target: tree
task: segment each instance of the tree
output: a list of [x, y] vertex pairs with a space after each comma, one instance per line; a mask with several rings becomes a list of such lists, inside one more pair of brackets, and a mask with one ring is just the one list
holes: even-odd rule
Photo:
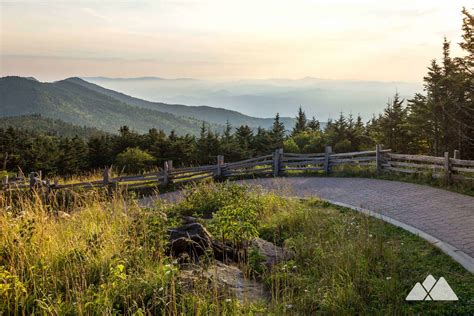
[[314, 116], [313, 116], [311, 121], [308, 124], [308, 128], [314, 131], [320, 131], [321, 127], [320, 126], [320, 122], [317, 120], [316, 120]]
[[136, 148], [128, 148], [123, 152], [117, 155], [115, 163], [116, 162], [117, 166], [126, 172], [133, 173], [141, 172], [147, 168], [150, 167], [154, 160], [153, 156], [152, 156], [147, 152], [135, 147]]
[[284, 125], [280, 120], [280, 118], [279, 113], [277, 113], [274, 120], [271, 131], [270, 130], [270, 135], [272, 139], [272, 149], [282, 148], [285, 136], [285, 129]]
[[303, 132], [307, 130], [307, 120], [305, 112], [303, 111], [301, 106], [300, 105], [298, 112], [298, 114], [296, 118], [296, 122], [292, 132], [292, 136], [293, 136], [301, 132]]
[[254, 142], [254, 138], [253, 131], [248, 125], [243, 125], [236, 129], [236, 131], [235, 136], [238, 143], [245, 156], [249, 157], [253, 155], [253, 153], [252, 146]]
[[408, 147], [409, 141], [407, 130], [407, 121], [408, 113], [407, 109], [403, 106], [404, 100], [400, 98], [399, 94], [396, 93], [392, 102], [387, 103], [387, 105], [382, 116], [378, 120], [377, 125], [381, 139], [377, 140], [380, 143], [396, 152], [406, 152]]

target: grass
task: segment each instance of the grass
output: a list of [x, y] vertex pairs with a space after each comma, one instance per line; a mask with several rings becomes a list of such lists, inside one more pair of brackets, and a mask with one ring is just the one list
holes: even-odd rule
[[[25, 194], [14, 198], [0, 195], [0, 314], [69, 314], [73, 315], [118, 314], [198, 315], [283, 314], [293, 315], [324, 314], [414, 314], [421, 313], [468, 314], [474, 311], [474, 276], [424, 240], [393, 226], [367, 216], [317, 200], [303, 201], [282, 198], [274, 194], [265, 194], [254, 188], [241, 187], [234, 184], [207, 182], [186, 187], [184, 199], [176, 204], [159, 203], [154, 209], [140, 209], [133, 198], [118, 194], [111, 198], [99, 191], [78, 192], [70, 203], [46, 203], [40, 196]], [[181, 214], [213, 218], [204, 222], [215, 236], [239, 244], [256, 235], [292, 250], [295, 255], [291, 261], [282, 263], [270, 270], [260, 264], [261, 257], [255, 253], [240, 265], [245, 274], [264, 283], [270, 294], [270, 300], [245, 303], [235, 299], [231, 293], [221, 290], [214, 280], [198, 277], [191, 284], [183, 282], [181, 268], [166, 252], [167, 228], [177, 226]], [[428, 274], [446, 279], [459, 297], [459, 302], [405, 302], [404, 298], [416, 282], [422, 282]]]

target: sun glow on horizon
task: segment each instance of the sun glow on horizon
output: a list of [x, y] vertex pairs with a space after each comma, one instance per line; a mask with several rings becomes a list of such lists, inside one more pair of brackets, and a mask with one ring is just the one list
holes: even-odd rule
[[444, 35], [452, 42], [453, 55], [460, 54], [456, 43], [460, 41], [461, 7], [471, 5], [467, 0], [456, 0], [448, 2], [398, 0], [395, 6], [392, 1], [363, 0], [358, 2], [343, 0], [325, 1], [296, 0], [291, 2], [276, 0], [251, 1], [185, 0], [143, 1], [0, 1], [1, 19], [0, 37], [1, 41], [0, 75], [34, 76], [41, 80], [55, 80], [72, 76], [138, 77], [143, 76], [186, 77], [210, 79], [265, 78], [300, 78], [308, 76], [336, 79], [343, 79], [420, 82], [430, 60], [440, 55]]

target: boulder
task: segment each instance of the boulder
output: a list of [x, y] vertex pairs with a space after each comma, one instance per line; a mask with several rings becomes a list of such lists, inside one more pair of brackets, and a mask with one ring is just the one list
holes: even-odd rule
[[255, 249], [263, 256], [265, 265], [270, 268], [276, 264], [282, 262], [292, 259], [294, 255], [292, 252], [282, 247], [280, 247], [270, 242], [260, 238], [254, 238], [250, 243], [250, 247]]
[[195, 218], [187, 217], [182, 220], [186, 223], [179, 227], [169, 230], [169, 247], [172, 257], [181, 258], [181, 261], [186, 261], [198, 262], [200, 256], [204, 255], [209, 249], [212, 249], [212, 254], [214, 258], [225, 262], [232, 261], [237, 257], [236, 252], [233, 248], [221, 242], [214, 240], [212, 236], [202, 224], [195, 222]]
[[206, 250], [212, 247], [212, 236], [202, 224], [194, 222], [192, 222], [173, 229], [169, 229], [170, 239], [169, 245], [172, 256], [177, 257], [183, 254], [189, 255], [194, 261], [198, 260], [199, 256], [205, 254]]
[[182, 266], [180, 280], [187, 289], [191, 290], [201, 281], [206, 280], [209, 288], [217, 287], [218, 291], [232, 296], [243, 302], [254, 302], [268, 299], [269, 295], [263, 284], [251, 279], [245, 278], [243, 273], [236, 265], [228, 265], [216, 260], [213, 264], [205, 268], [193, 265]]

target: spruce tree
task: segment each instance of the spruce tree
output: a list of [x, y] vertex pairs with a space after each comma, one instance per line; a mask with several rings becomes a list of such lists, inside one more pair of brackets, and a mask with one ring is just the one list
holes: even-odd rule
[[284, 125], [280, 120], [280, 118], [279, 113], [277, 113], [274, 120], [271, 131], [270, 130], [270, 135], [272, 139], [272, 142], [271, 149], [283, 148], [283, 145], [285, 134], [285, 129]]
[[295, 135], [299, 133], [303, 132], [307, 130], [307, 120], [305, 112], [303, 111], [301, 106], [300, 105], [298, 112], [298, 114], [296, 118], [296, 122], [292, 132], [292, 135]]

